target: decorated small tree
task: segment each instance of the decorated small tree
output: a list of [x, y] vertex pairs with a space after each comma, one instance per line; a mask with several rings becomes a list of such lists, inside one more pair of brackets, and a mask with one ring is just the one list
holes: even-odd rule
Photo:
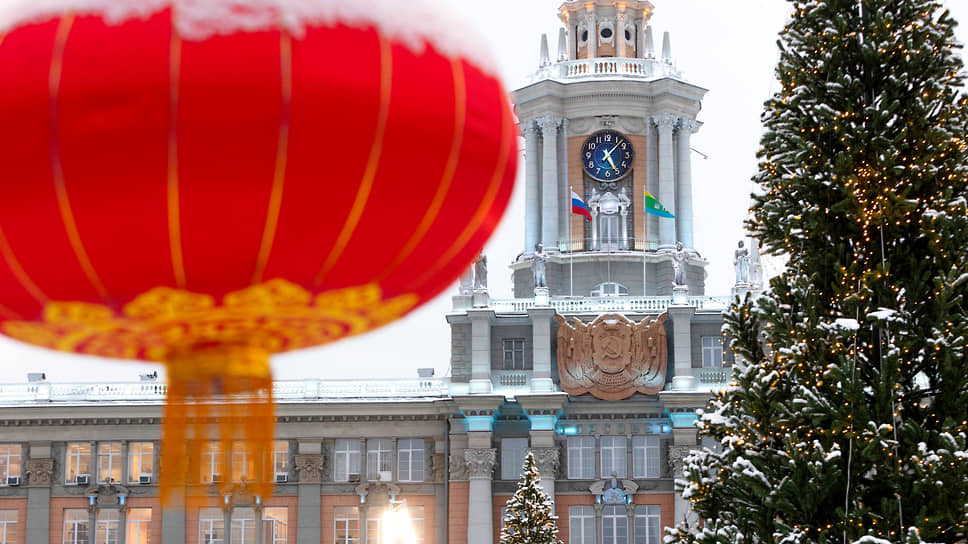
[[552, 500], [540, 486], [540, 477], [533, 455], [529, 452], [526, 457], [523, 467], [523, 472], [514, 495], [507, 501], [504, 522], [500, 537], [501, 544], [562, 544], [557, 538], [557, 516], [552, 515]]

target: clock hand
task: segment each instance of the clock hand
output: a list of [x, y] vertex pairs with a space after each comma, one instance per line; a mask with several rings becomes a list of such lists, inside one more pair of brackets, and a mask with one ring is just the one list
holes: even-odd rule
[[603, 149], [604, 159], [608, 161], [611, 165], [614, 170], [619, 171], [611, 157], [611, 155], [623, 142], [621, 139], [611, 150], [607, 150]]

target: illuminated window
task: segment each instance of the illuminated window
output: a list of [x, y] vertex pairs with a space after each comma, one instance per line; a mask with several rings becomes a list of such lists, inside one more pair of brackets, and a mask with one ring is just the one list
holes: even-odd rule
[[658, 436], [636, 436], [632, 438], [633, 456], [633, 478], [660, 478], [660, 449]]
[[359, 480], [360, 468], [360, 441], [356, 439], [337, 439], [335, 442], [334, 457], [334, 481], [342, 481]]
[[150, 479], [153, 473], [154, 453], [154, 444], [151, 442], [133, 442], [128, 444], [128, 479], [129, 483], [139, 483], [142, 476]]
[[256, 456], [250, 451], [246, 449], [244, 442], [237, 441], [232, 444], [231, 458], [232, 464], [232, 481], [238, 483], [244, 481], [255, 481], [256, 468], [255, 464]]
[[378, 476], [381, 481], [392, 481], [392, 441], [389, 439], [369, 439], [366, 444], [367, 466], [367, 480], [372, 481], [378, 480]]
[[274, 441], [272, 457], [273, 469], [275, 475], [288, 475], [289, 469], [289, 445], [288, 441]]
[[89, 514], [87, 509], [65, 509], [64, 514], [63, 535], [62, 544], [88, 544], [89, 540], [88, 534], [89, 530]]
[[703, 368], [721, 368], [723, 363], [723, 340], [721, 336], [701, 336]]
[[256, 516], [254, 508], [236, 508], [232, 510], [231, 519], [231, 538], [230, 542], [233, 544], [255, 544], [256, 540]]
[[150, 544], [150, 534], [151, 512], [151, 508], [132, 508], [127, 510], [126, 519], [126, 537], [125, 544]]
[[593, 506], [571, 506], [569, 509], [569, 544], [595, 544], [595, 534], [596, 530], [595, 515], [595, 511]]
[[224, 528], [224, 520], [222, 510], [217, 508], [201, 508], [199, 514], [199, 544], [224, 544], [225, 537]]
[[416, 544], [423, 544], [424, 542], [425, 529], [424, 525], [425, 521], [424, 514], [424, 506], [414, 506], [408, 508], [408, 514], [413, 528]]
[[634, 520], [634, 544], [662, 544], [661, 509], [659, 505], [638, 505], [635, 507]]
[[610, 478], [613, 473], [619, 478], [623, 478], [627, 477], [626, 438], [621, 436], [607, 436], [601, 438], [601, 478]]
[[628, 514], [625, 506], [608, 505], [603, 508], [602, 513], [602, 544], [627, 544], [628, 540]]
[[590, 479], [595, 478], [595, 438], [588, 436], [571, 436], [567, 438], [567, 447], [568, 479]]
[[288, 509], [285, 507], [265, 507], [262, 515], [263, 525], [263, 535], [262, 544], [288, 544]]
[[120, 483], [121, 479], [121, 469], [122, 465], [121, 446], [121, 442], [107, 442], [98, 444], [98, 482], [113, 483], [111, 482]]
[[0, 486], [4, 486], [8, 485], [8, 477], [19, 477], [21, 474], [21, 460], [22, 450], [20, 444], [0, 444]]
[[501, 441], [501, 480], [517, 480], [521, 474], [528, 446], [528, 438], [503, 438]]
[[356, 507], [334, 507], [334, 544], [358, 544], [360, 541], [360, 528], [359, 509]]
[[397, 456], [398, 460], [398, 481], [408, 482], [417, 482], [424, 481], [424, 468], [425, 460], [423, 439], [400, 439], [398, 442]]
[[77, 476], [90, 476], [91, 472], [91, 443], [68, 443], [65, 456], [65, 483], [71, 485], [77, 483]]
[[116, 509], [98, 509], [95, 524], [95, 544], [118, 544], [120, 540], [120, 512]]
[[201, 458], [201, 479], [202, 483], [210, 483], [221, 482], [224, 477], [225, 461], [225, 455], [220, 442], [208, 442], [203, 444]]
[[14, 544], [17, 540], [17, 510], [0, 510], [0, 544]]

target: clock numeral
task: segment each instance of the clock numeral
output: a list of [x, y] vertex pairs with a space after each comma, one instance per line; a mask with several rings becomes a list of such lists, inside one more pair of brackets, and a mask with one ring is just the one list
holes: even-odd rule
[[589, 161], [588, 164], [588, 168], [594, 168], [594, 161]]
[[629, 145], [625, 142], [623, 142], [621, 146], [623, 150], [627, 149], [627, 145]]
[[606, 170], [605, 175], [606, 178], [610, 178], [612, 174], [612, 171], [610, 170]]
[[604, 138], [606, 142], [611, 142], [611, 134], [605, 134]]
[[597, 146], [596, 147], [596, 143], [589, 142], [587, 146], [587, 149], [590, 150], [595, 150]]
[[601, 167], [597, 167], [599, 168], [596, 168], [596, 175], [598, 175], [601, 171]]
[[627, 162], [625, 161], [624, 160], [621, 164], [622, 168], [627, 168]]
[[631, 158], [631, 154], [628, 152], [626, 152], [624, 157], [625, 159], [629, 159]]
[[598, 136], [597, 138], [596, 136], [596, 143], [602, 143], [602, 136]]
[[585, 158], [587, 159], [591, 159], [592, 155], [593, 154], [589, 151], [585, 153]]

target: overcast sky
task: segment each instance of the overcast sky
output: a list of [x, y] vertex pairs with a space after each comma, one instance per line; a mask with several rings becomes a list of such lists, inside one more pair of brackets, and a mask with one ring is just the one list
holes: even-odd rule
[[[759, 118], [764, 100], [775, 90], [773, 72], [777, 59], [776, 36], [787, 18], [789, 2], [781, 0], [744, 0], [735, 3], [716, 0], [652, 0], [655, 7], [652, 23], [658, 47], [663, 31], [670, 31], [674, 60], [690, 82], [709, 90], [698, 117], [704, 124], [692, 141], [692, 147], [708, 156], [707, 160], [693, 153], [695, 236], [696, 248], [709, 260], [706, 295], [728, 295], [733, 279], [732, 250], [743, 235], [742, 224], [749, 202], [760, 131]], [[276, 379], [416, 377], [418, 367], [434, 367], [438, 376], [448, 375], [450, 340], [445, 315], [451, 308], [450, 297], [457, 291], [455, 286], [405, 319], [375, 332], [327, 346], [274, 357], [273, 368]], [[523, 86], [537, 67], [540, 35], [546, 32], [554, 50], [560, 25], [556, 12], [562, 0], [490, 0], [486, 2], [440, 0], [441, 5], [462, 11], [470, 24], [478, 28], [492, 48], [508, 90]], [[25, 382], [27, 372], [45, 371], [52, 382], [137, 380], [137, 374], [155, 369], [163, 371], [160, 365], [118, 362], [61, 354], [27, 346], [0, 337], [0, 383]], [[523, 167], [511, 205], [498, 231], [487, 247], [490, 289], [492, 298], [511, 298], [509, 263], [523, 248]], [[968, 0], [945, 0], [954, 17], [968, 25]], [[964, 43], [968, 30], [959, 27], [957, 34]]]

